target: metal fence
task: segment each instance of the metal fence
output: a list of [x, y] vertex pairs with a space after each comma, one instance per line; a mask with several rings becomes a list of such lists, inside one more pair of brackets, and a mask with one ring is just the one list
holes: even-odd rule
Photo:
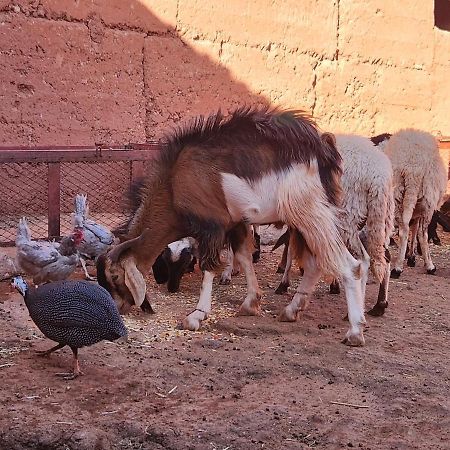
[[[143, 175], [145, 168], [157, 154], [159, 148], [157, 143], [107, 147], [102, 146], [86, 147], [0, 147], [0, 246], [13, 245], [16, 235], [18, 222], [21, 217], [26, 217], [34, 239], [56, 238], [69, 232], [72, 228], [72, 214], [74, 210], [74, 198], [76, 194], [87, 194], [91, 218], [108, 227], [113, 228], [121, 224], [127, 216], [126, 206], [123, 201], [124, 193], [133, 179]], [[440, 144], [441, 150], [450, 149], [450, 138], [442, 138]]]
[[91, 147], [0, 147], [0, 246], [13, 245], [16, 235], [18, 222], [21, 217], [26, 217], [34, 239], [56, 238], [69, 232], [72, 228], [72, 214], [74, 210], [74, 197], [78, 194], [87, 194], [89, 203], [89, 212], [92, 219], [108, 227], [113, 228], [121, 224], [128, 214], [123, 200], [124, 194], [132, 180], [143, 175], [146, 167], [156, 155], [158, 151], [158, 143], [149, 143], [110, 147], [99, 146]]

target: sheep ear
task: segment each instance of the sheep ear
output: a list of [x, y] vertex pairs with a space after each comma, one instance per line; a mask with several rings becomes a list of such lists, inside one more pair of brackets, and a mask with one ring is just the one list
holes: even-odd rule
[[141, 306], [145, 299], [146, 289], [146, 284], [144, 278], [142, 274], [138, 269], [135, 261], [133, 257], [129, 257], [122, 260], [121, 264], [124, 269], [125, 273], [125, 283], [127, 287], [130, 291], [133, 297], [134, 302], [137, 306]]

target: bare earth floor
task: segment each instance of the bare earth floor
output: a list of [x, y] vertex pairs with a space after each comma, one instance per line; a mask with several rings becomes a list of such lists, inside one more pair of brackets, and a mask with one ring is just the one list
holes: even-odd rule
[[[176, 323], [195, 306], [201, 275], [197, 272], [183, 279], [180, 293], [171, 295], [149, 282], [156, 314], [152, 317], [136, 311], [124, 319], [131, 333], [128, 344], [104, 343], [80, 350], [80, 361], [86, 375], [73, 381], [65, 381], [55, 377], [55, 373], [67, 371], [71, 364], [71, 350], [62, 350], [45, 359], [36, 356], [34, 350], [49, 348], [53, 343], [45, 339], [29, 319], [21, 296], [10, 291], [8, 283], [0, 283], [0, 374], [1, 378], [0, 449], [181, 449], [336, 449], [351, 448], [374, 449], [450, 449], [450, 241], [447, 234], [442, 247], [431, 247], [438, 271], [435, 276], [426, 275], [420, 257], [416, 268], [406, 268], [401, 278], [391, 282], [389, 308], [383, 318], [368, 317], [365, 348], [349, 348], [340, 343], [348, 324], [342, 320], [346, 312], [345, 297], [329, 295], [323, 282], [318, 286], [308, 311], [295, 323], [279, 323], [275, 316], [292, 294], [277, 297], [273, 292], [281, 275], [274, 273], [280, 255], [263, 246], [262, 260], [256, 265], [264, 296], [263, 316], [259, 317], [236, 317], [235, 313], [244, 296], [245, 284], [241, 274], [228, 286], [214, 286], [214, 311], [201, 332], [194, 333], [175, 330]], [[372, 282], [368, 287], [367, 309], [374, 303], [377, 288]]]

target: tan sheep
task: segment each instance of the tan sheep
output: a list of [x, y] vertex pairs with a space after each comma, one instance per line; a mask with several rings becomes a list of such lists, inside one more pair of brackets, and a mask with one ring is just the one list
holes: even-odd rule
[[411, 249], [415, 247], [414, 243], [416, 234], [422, 250], [425, 266], [428, 274], [435, 274], [436, 268], [431, 259], [428, 241], [428, 234], [427, 229], [435, 210], [440, 208], [446, 188], [447, 180], [448, 160], [444, 161], [439, 152], [438, 143], [434, 136], [426, 132], [413, 129], [405, 129], [399, 131], [384, 143], [384, 151], [391, 161], [394, 174], [395, 217], [399, 230], [399, 253], [393, 264], [391, 277], [398, 278], [402, 273], [410, 227], [413, 235]]

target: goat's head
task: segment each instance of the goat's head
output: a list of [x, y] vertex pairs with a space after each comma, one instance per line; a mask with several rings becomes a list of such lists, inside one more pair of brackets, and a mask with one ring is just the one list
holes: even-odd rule
[[144, 277], [137, 267], [136, 250], [140, 248], [148, 230], [145, 230], [139, 237], [123, 242], [114, 247], [107, 253], [100, 256], [97, 260], [97, 278], [100, 285], [109, 291], [109, 292], [114, 299], [121, 313], [126, 313], [133, 304], [142, 307], [146, 302], [146, 285]]

